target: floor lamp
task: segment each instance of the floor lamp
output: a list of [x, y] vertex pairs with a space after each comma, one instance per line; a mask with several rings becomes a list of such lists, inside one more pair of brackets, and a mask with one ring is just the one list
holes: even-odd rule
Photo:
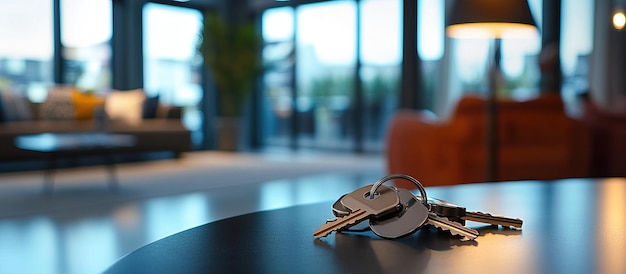
[[535, 22], [531, 14], [527, 0], [456, 0], [447, 19], [446, 32], [449, 37], [456, 38], [488, 38], [494, 40], [494, 62], [490, 69], [487, 105], [486, 137], [486, 181], [498, 181], [498, 113], [496, 101], [497, 97], [497, 75], [500, 69], [500, 42], [502, 38], [534, 37], [538, 34]]

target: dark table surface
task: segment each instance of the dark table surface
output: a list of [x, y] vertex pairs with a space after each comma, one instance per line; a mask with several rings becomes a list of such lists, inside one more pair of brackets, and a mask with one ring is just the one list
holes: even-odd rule
[[426, 188], [429, 196], [447, 200], [466, 207], [471, 210], [522, 218], [524, 222], [522, 230], [516, 230], [490, 227], [468, 221], [468, 226], [479, 230], [480, 236], [474, 241], [462, 241], [434, 229], [420, 230], [409, 236], [394, 240], [381, 239], [371, 232], [333, 234], [320, 240], [315, 240], [311, 233], [332, 216], [330, 208], [333, 201], [254, 213], [217, 221], [178, 233], [138, 249], [121, 259], [107, 270], [108, 273], [626, 273], [626, 179], [572, 179], [552, 181], [529, 181], [473, 184]]

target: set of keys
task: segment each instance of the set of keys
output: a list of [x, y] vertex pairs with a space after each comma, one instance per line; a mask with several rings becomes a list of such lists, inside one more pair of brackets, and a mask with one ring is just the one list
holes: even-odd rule
[[[392, 239], [402, 237], [411, 234], [420, 229], [431, 226], [459, 237], [463, 240], [475, 240], [480, 233], [476, 230], [465, 226], [465, 221], [471, 221], [510, 228], [521, 229], [523, 221], [518, 218], [512, 218], [501, 216], [495, 216], [488, 213], [467, 211], [464, 207], [442, 200], [427, 197], [426, 191], [421, 183], [413, 177], [402, 174], [393, 174], [382, 178], [372, 185], [365, 186], [342, 196], [333, 204], [332, 209], [335, 219], [328, 221], [313, 233], [315, 238], [325, 237], [334, 232], [346, 231], [357, 224], [369, 220], [369, 228], [377, 235], [384, 238]], [[391, 179], [404, 179], [416, 184], [421, 196], [416, 196], [409, 190], [382, 185]]]

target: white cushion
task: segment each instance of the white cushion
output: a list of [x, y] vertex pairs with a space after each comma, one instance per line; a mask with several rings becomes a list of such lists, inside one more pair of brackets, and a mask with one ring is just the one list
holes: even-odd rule
[[114, 90], [109, 93], [106, 99], [105, 106], [105, 110], [109, 118], [116, 120], [121, 120], [133, 124], [141, 123], [142, 117], [143, 103], [145, 99], [145, 94], [142, 89], [137, 89], [124, 91], [118, 90]]

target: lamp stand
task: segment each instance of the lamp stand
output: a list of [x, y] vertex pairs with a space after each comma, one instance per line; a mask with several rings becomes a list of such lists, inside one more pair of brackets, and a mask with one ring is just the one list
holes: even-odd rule
[[498, 158], [499, 153], [498, 134], [498, 120], [497, 97], [497, 92], [499, 85], [498, 79], [500, 75], [501, 69], [500, 63], [501, 57], [501, 39], [497, 38], [493, 39], [494, 47], [494, 57], [493, 64], [489, 72], [488, 94], [486, 110], [487, 117], [486, 130], [486, 181], [492, 182], [497, 180], [498, 176]]

